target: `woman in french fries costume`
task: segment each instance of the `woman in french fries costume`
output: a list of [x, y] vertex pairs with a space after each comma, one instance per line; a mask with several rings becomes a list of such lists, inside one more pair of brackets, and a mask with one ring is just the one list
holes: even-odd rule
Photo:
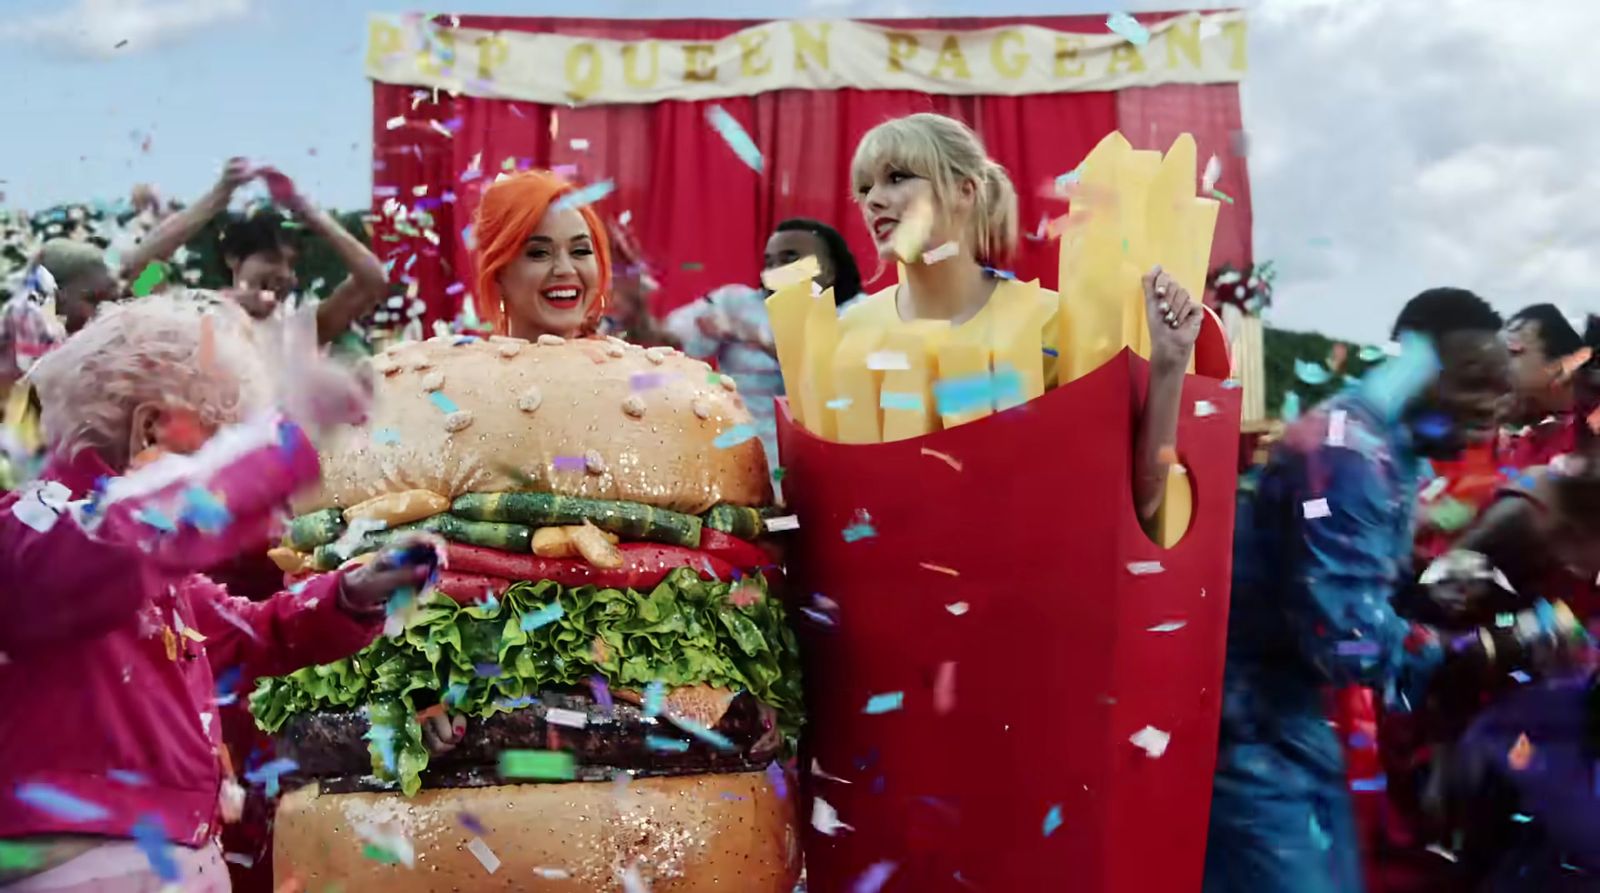
[[1060, 295], [995, 271], [1015, 246], [1017, 209], [1011, 181], [969, 128], [946, 117], [924, 114], [887, 122], [863, 137], [851, 172], [860, 207], [883, 257], [901, 261], [900, 281], [835, 317], [830, 294], [812, 295], [808, 283], [781, 289], [768, 300], [789, 401], [780, 414], [780, 456], [798, 523], [793, 568], [813, 602], [803, 606], [808, 722], [808, 871], [811, 889], [827, 893], [886, 872], [902, 890], [1198, 890], [1220, 701], [1239, 393], [1223, 386], [1229, 367], [1219, 322], [1183, 286], [1204, 281], [1217, 203], [1196, 197], [1196, 145], [1184, 135], [1165, 153], [1138, 151], [1113, 132], [1083, 162], [1062, 237]]

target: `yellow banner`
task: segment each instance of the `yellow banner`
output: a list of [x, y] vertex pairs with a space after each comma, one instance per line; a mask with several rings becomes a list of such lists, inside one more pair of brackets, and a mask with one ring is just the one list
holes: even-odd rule
[[1245, 20], [1242, 11], [1183, 15], [1150, 27], [1148, 40], [1138, 45], [1113, 32], [1086, 34], [1026, 25], [970, 30], [902, 30], [850, 21], [775, 21], [752, 26], [715, 41], [658, 40], [620, 41], [545, 34], [438, 27], [417, 17], [375, 15], [370, 18], [367, 75], [380, 82], [552, 104], [604, 104], [711, 99], [785, 89], [895, 89], [955, 95], [1008, 95], [1109, 90], [1173, 83], [1228, 83], [1241, 81], [1247, 65]]

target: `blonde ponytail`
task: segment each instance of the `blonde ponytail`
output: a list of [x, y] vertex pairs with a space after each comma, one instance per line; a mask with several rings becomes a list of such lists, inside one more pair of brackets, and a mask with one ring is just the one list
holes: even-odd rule
[[985, 159], [972, 218], [973, 242], [978, 260], [988, 264], [1002, 263], [1016, 251], [1019, 237], [1019, 224], [1018, 197], [1009, 175], [1002, 166], [990, 159]]

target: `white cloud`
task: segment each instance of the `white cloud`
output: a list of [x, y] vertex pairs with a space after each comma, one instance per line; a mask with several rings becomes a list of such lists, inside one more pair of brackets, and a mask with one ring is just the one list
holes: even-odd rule
[[1250, 139], [1257, 258], [1278, 260], [1280, 271], [1272, 324], [1367, 340], [1382, 340], [1404, 300], [1424, 288], [1445, 284], [1473, 288], [1505, 311], [1548, 300], [1574, 314], [1600, 310], [1600, 173], [1592, 163], [1600, 154], [1600, 121], [1591, 112], [1600, 98], [1596, 65], [1573, 36], [1600, 31], [1600, 4], [1591, 0], [1550, 0], [1525, 6], [1492, 0], [1257, 0], [1249, 4], [1252, 66], [1244, 87], [1244, 120]]
[[47, 46], [72, 54], [100, 58], [152, 48], [174, 41], [202, 28], [243, 18], [250, 10], [253, 0], [79, 0], [71, 5], [52, 12], [29, 17], [14, 17], [0, 22], [0, 40], [12, 40]]

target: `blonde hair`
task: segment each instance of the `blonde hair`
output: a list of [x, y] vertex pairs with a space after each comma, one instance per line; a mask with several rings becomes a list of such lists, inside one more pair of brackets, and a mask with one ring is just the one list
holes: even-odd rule
[[147, 403], [192, 410], [208, 425], [227, 425], [265, 405], [269, 378], [248, 317], [237, 305], [206, 291], [182, 289], [106, 306], [81, 330], [38, 361], [27, 374], [40, 400], [42, 425], [51, 449], [69, 454], [94, 448], [114, 470], [126, 467], [135, 408]]
[[953, 203], [964, 182], [973, 182], [976, 192], [973, 212], [966, 232], [980, 262], [993, 264], [1005, 260], [1016, 250], [1019, 235], [1017, 194], [1005, 169], [989, 158], [981, 139], [964, 123], [940, 114], [921, 113], [887, 121], [873, 128], [860, 140], [851, 167], [852, 187], [859, 198], [885, 170], [899, 170], [930, 180], [937, 208], [948, 224]]

